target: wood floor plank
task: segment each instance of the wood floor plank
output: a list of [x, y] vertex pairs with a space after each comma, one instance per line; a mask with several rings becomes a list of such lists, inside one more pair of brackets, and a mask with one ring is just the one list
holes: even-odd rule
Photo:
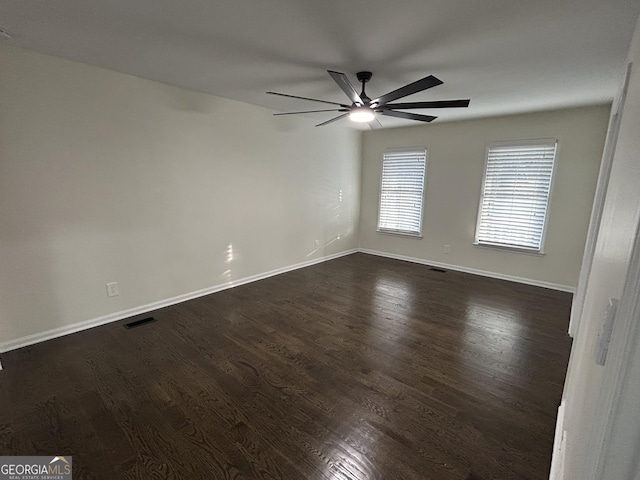
[[355, 254], [168, 307], [138, 318], [153, 316], [158, 321], [130, 330], [121, 328], [129, 319], [3, 354], [4, 370], [0, 372], [0, 455], [73, 455], [75, 477], [81, 479], [280, 479], [359, 480], [382, 479], [480, 480], [547, 479], [549, 470], [556, 411], [561, 395], [571, 342], [566, 334], [571, 294], [451, 271], [442, 273], [424, 266], [363, 254]]

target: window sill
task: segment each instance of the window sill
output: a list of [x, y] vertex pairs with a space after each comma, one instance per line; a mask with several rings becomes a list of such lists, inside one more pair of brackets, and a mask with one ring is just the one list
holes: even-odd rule
[[537, 256], [544, 256], [545, 252], [542, 250], [536, 250], [519, 247], [513, 246], [480, 243], [474, 242], [473, 244], [475, 247], [484, 248], [522, 254]]
[[422, 234], [416, 234], [405, 232], [386, 230], [377, 229], [376, 232], [378, 233], [387, 235], [404, 237], [415, 238], [419, 239], [423, 238]]

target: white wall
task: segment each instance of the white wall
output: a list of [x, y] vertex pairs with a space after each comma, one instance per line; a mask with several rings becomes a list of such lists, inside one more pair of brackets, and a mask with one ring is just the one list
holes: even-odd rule
[[[596, 182], [605, 139], [610, 106], [600, 106], [446, 123], [437, 123], [407, 128], [370, 131], [363, 134], [362, 196], [359, 229], [359, 246], [367, 249], [509, 276], [567, 288], [575, 287], [577, 283]], [[559, 139], [556, 173], [551, 200], [544, 256], [517, 253], [472, 245], [481, 190], [487, 144], [494, 141], [544, 137], [555, 137]], [[382, 156], [386, 147], [425, 145], [428, 151], [428, 161], [423, 223], [423, 239], [417, 239], [376, 233]], [[445, 254], [442, 247], [446, 244], [451, 245], [451, 254]]]
[[[354, 248], [358, 214], [360, 162], [359, 134], [340, 125], [316, 129], [309, 120], [278, 119], [265, 109], [181, 89], [90, 66], [1, 45], [0, 58], [0, 348], [19, 338]], [[119, 281], [120, 297], [106, 298], [105, 282]], [[315, 239], [321, 240], [321, 248], [314, 250]]]
[[[602, 325], [605, 308], [609, 298], [621, 298], [631, 262], [634, 242], [638, 242], [637, 234], [640, 223], [640, 141], [638, 129], [640, 122], [640, 23], [639, 19], [628, 60], [633, 63], [625, 102], [623, 107], [617, 144], [613, 159], [610, 177], [578, 334], [573, 346], [565, 389], [567, 448], [564, 479], [569, 480], [622, 480], [637, 478], [640, 440], [638, 409], [640, 362], [639, 338], [628, 336], [634, 330], [640, 332], [637, 326], [638, 318], [621, 309], [617, 318], [606, 366], [597, 366], [593, 360], [593, 351], [598, 331]], [[631, 297], [639, 298], [637, 291], [627, 291], [621, 302], [621, 306], [626, 304]], [[616, 405], [626, 413], [616, 418], [609, 418], [609, 413], [616, 410]], [[624, 368], [627, 373], [616, 380]], [[596, 471], [598, 464], [604, 470]], [[620, 356], [626, 351], [628, 356]], [[628, 453], [634, 449], [636, 454]]]

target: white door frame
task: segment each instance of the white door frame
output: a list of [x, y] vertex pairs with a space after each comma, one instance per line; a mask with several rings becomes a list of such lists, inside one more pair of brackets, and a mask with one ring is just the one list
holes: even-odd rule
[[573, 338], [577, 337], [579, 326], [583, 311], [584, 304], [596, 246], [597, 238], [600, 227], [613, 159], [617, 143], [619, 128], [630, 76], [632, 68], [632, 63], [628, 63], [621, 92], [612, 108], [602, 161], [600, 169], [593, 204], [578, 283], [572, 302], [568, 334]]
[[[613, 478], [611, 469], [615, 470], [617, 478], [631, 478], [638, 475], [638, 463], [640, 459], [640, 438], [637, 434], [640, 429], [640, 416], [637, 408], [638, 402], [637, 391], [633, 392], [640, 384], [640, 224], [639, 222], [623, 291], [617, 311], [612, 338], [606, 360], [603, 383], [598, 402], [597, 414], [593, 420], [592, 433], [590, 437], [586, 472], [590, 475], [586, 480], [597, 480]], [[623, 442], [614, 442], [620, 439], [627, 439]]]

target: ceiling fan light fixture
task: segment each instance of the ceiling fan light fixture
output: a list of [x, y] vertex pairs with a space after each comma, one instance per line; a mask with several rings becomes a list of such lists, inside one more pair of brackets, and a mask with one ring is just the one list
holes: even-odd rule
[[354, 122], [363, 123], [370, 122], [375, 118], [375, 114], [370, 108], [366, 107], [358, 107], [353, 109], [352, 109], [349, 115], [349, 119]]

